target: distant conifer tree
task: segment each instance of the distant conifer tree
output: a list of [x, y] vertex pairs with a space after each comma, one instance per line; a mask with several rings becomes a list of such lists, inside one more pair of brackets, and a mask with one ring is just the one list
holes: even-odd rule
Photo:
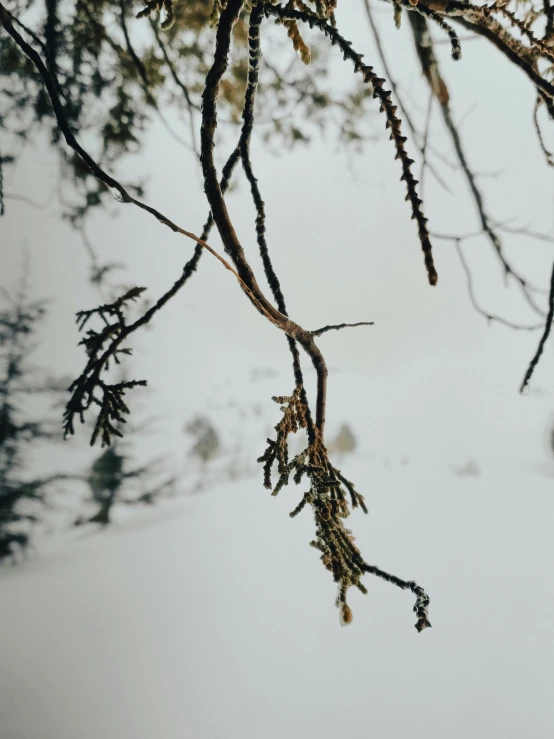
[[24, 279], [17, 295], [13, 298], [5, 289], [0, 310], [0, 560], [15, 556], [27, 548], [31, 540], [33, 525], [40, 522], [47, 496], [66, 475], [56, 473], [41, 477], [30, 469], [29, 458], [33, 450], [43, 442], [56, 443], [61, 441], [57, 415], [52, 414], [48, 417], [38, 416], [34, 401], [40, 396], [55, 397], [64, 386], [49, 377], [32, 365], [31, 356], [46, 313], [45, 302], [28, 299]]
[[344, 455], [352, 453], [356, 449], [357, 445], [356, 438], [348, 424], [344, 423], [339, 430], [333, 441], [331, 443], [332, 450], [339, 455]]

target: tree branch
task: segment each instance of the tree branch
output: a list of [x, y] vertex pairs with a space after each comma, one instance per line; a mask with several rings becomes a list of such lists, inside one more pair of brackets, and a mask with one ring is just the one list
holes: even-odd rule
[[554, 266], [553, 269], [551, 279], [549, 299], [549, 308], [545, 324], [543, 335], [542, 335], [536, 352], [530, 363], [523, 380], [520, 388], [520, 392], [523, 393], [528, 385], [530, 380], [542, 354], [551, 330], [554, 317]]
[[322, 440], [323, 438], [325, 419], [327, 369], [324, 358], [309, 332], [303, 329], [279, 311], [268, 301], [259, 287], [230, 219], [218, 181], [213, 155], [214, 139], [217, 123], [216, 101], [220, 82], [227, 68], [232, 27], [238, 18], [244, 0], [229, 0], [221, 14], [217, 29], [214, 61], [207, 75], [205, 88], [202, 96], [201, 161], [204, 177], [204, 187], [213, 217], [223, 242], [225, 250], [233, 260], [243, 288], [256, 307], [289, 336], [299, 342], [310, 357], [317, 373], [318, 387], [316, 406], [316, 427]]
[[544, 315], [532, 296], [533, 289], [523, 277], [516, 273], [504, 255], [501, 241], [493, 226], [492, 220], [486, 210], [484, 199], [468, 162], [457, 127], [452, 117], [450, 105], [450, 95], [440, 72], [439, 64], [434, 52], [432, 41], [425, 18], [420, 14], [411, 11], [408, 15], [417, 54], [421, 64], [423, 73], [433, 94], [437, 97], [445, 125], [450, 135], [454, 149], [472, 195], [483, 231], [489, 240], [503, 268], [506, 275], [510, 275], [519, 285], [523, 296], [532, 309], [540, 315]]
[[422, 202], [417, 191], [417, 183], [411, 171], [411, 166], [414, 162], [408, 155], [405, 146], [407, 138], [402, 135], [400, 119], [396, 116], [397, 106], [391, 102], [391, 92], [384, 88], [385, 79], [381, 78], [373, 71], [373, 66], [363, 65], [363, 55], [354, 51], [350, 42], [345, 39], [334, 26], [312, 14], [287, 7], [275, 6], [263, 1], [263, 10], [267, 17], [273, 16], [283, 20], [300, 20], [312, 28], [316, 27], [335, 45], [339, 46], [344, 58], [351, 61], [355, 71], [361, 74], [366, 84], [371, 84], [373, 88], [373, 96], [381, 101], [380, 111], [385, 113], [387, 118], [386, 128], [391, 130], [390, 138], [395, 142], [396, 158], [400, 160], [403, 172], [400, 179], [406, 182], [407, 194], [406, 198], [412, 206], [412, 217], [418, 225], [419, 236], [430, 285], [436, 285], [438, 277], [433, 260], [432, 247], [427, 226], [427, 220], [422, 209]]
[[328, 325], [314, 331], [311, 331], [312, 336], [319, 336], [331, 330], [340, 330], [346, 328], [356, 327], [363, 326], [370, 326], [374, 325], [374, 322], [358, 322], [353, 324], [344, 323], [336, 325]]

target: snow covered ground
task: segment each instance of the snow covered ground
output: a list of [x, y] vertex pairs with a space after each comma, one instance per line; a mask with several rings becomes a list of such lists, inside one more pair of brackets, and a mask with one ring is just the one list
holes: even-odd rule
[[[349, 520], [366, 559], [402, 577], [416, 579], [430, 593], [432, 629], [416, 634], [412, 595], [368, 577], [369, 595], [350, 594], [355, 621], [347, 628], [340, 628], [334, 586], [309, 543], [314, 528], [308, 511], [291, 521], [287, 514], [298, 503], [300, 490], [290, 487], [272, 499], [256, 477], [218, 485], [200, 494], [174, 498], [148, 510], [127, 512], [108, 532], [79, 531], [34, 559], [0, 573], [0, 739], [338, 739], [387, 738], [435, 739], [544, 739], [554, 736], [554, 536], [554, 461], [549, 458], [544, 439], [554, 417], [552, 385], [545, 391], [553, 362], [550, 351], [532, 393], [523, 398], [515, 392], [525, 358], [506, 354], [512, 334], [503, 334], [478, 355], [464, 359], [447, 353], [416, 362], [403, 372], [376, 380], [334, 371], [330, 384], [330, 434], [348, 420], [360, 442], [356, 453], [341, 460], [342, 469], [366, 496], [370, 515], [354, 514]], [[241, 394], [240, 382], [263, 408], [262, 420], [243, 420], [243, 445], [252, 444], [252, 459], [260, 453], [263, 437], [248, 432], [249, 424], [271, 426], [279, 417], [270, 395], [289, 391], [288, 379], [269, 377], [253, 382], [236, 378], [226, 388], [230, 398]]]

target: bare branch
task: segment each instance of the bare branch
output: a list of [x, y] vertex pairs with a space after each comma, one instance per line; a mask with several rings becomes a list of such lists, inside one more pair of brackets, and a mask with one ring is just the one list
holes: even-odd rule
[[216, 100], [220, 82], [227, 68], [231, 31], [242, 7], [242, 0], [229, 0], [221, 14], [217, 30], [214, 62], [207, 76], [203, 96], [201, 138], [201, 162], [204, 175], [205, 191], [226, 252], [230, 255], [235, 265], [243, 288], [256, 307], [289, 336], [299, 342], [310, 357], [317, 373], [318, 381], [316, 416], [316, 425], [319, 435], [323, 438], [325, 419], [327, 368], [323, 357], [309, 332], [303, 329], [281, 313], [267, 300], [259, 287], [239, 240], [230, 220], [226, 205], [219, 185], [213, 156], [214, 138], [217, 123]]
[[391, 130], [390, 138], [394, 141], [397, 158], [401, 161], [403, 173], [400, 179], [406, 182], [407, 194], [406, 198], [412, 206], [412, 218], [417, 221], [419, 236], [430, 285], [436, 285], [438, 277], [433, 260], [432, 250], [426, 218], [422, 209], [422, 202], [418, 195], [417, 183], [411, 171], [412, 160], [407, 153], [405, 146], [407, 139], [401, 132], [401, 121], [396, 115], [397, 106], [391, 101], [391, 92], [384, 87], [386, 80], [379, 77], [373, 70], [373, 66], [363, 65], [363, 55], [354, 51], [351, 44], [331, 25], [309, 13], [272, 5], [265, 2], [262, 7], [266, 16], [274, 16], [283, 20], [290, 19], [303, 21], [311, 28], [316, 27], [330, 39], [332, 45], [338, 45], [344, 57], [352, 62], [355, 71], [361, 74], [366, 84], [371, 84], [373, 88], [373, 96], [381, 101], [380, 111], [385, 113], [387, 118], [386, 128]]
[[540, 94], [538, 95], [536, 101], [533, 112], [533, 122], [541, 150], [549, 167], [554, 167], [554, 158], [552, 153], [546, 147], [542, 133], [538, 117], [538, 112], [543, 99]]
[[466, 277], [469, 296], [472, 303], [477, 312], [484, 316], [488, 322], [496, 322], [515, 330], [532, 331], [540, 329], [543, 324], [527, 325], [523, 325], [517, 324], [497, 315], [492, 314], [484, 310], [478, 303], [473, 284], [473, 279], [471, 271], [465, 259], [461, 246], [461, 239], [454, 239], [456, 249]]
[[523, 393], [527, 387], [537, 365], [544, 350], [545, 345], [551, 330], [554, 317], [554, 266], [553, 268], [550, 285], [549, 304], [549, 309], [544, 327], [544, 331], [542, 335], [536, 352], [530, 363], [523, 380], [520, 388], [520, 392]]
[[172, 78], [183, 93], [186, 103], [189, 115], [191, 139], [195, 153], [199, 158], [199, 153], [196, 142], [196, 131], [194, 113], [199, 110], [199, 106], [195, 105], [192, 100], [188, 89], [178, 75], [174, 64], [170, 58], [166, 47], [159, 33], [157, 25], [150, 19], [150, 23], [157, 42], [161, 50], [170, 71]]
[[517, 282], [526, 301], [534, 311], [540, 315], [544, 315], [531, 294], [537, 290], [515, 271], [504, 255], [501, 241], [495, 230], [493, 222], [486, 209], [483, 196], [477, 184], [475, 175], [469, 165], [458, 129], [452, 117], [450, 106], [450, 95], [442, 78], [437, 58], [434, 53], [433, 44], [425, 19], [422, 15], [411, 12], [409, 18], [416, 49], [424, 75], [428, 82], [439, 103], [445, 125], [450, 135], [459, 162], [474, 200], [483, 232], [490, 242], [502, 266], [506, 276], [510, 276]]
[[395, 96], [402, 114], [403, 119], [406, 123], [419, 149], [431, 172], [444, 189], [449, 191], [449, 187], [433, 165], [426, 160], [425, 154], [426, 144], [425, 145], [426, 138], [424, 135], [424, 143], [420, 144], [421, 134], [416, 128], [409, 114], [399, 90], [390, 69], [377, 24], [374, 19], [369, 0], [363, 0], [368, 20], [382, 65], [392, 90]]
[[414, 608], [418, 618], [415, 628], [419, 632], [426, 628], [431, 627], [431, 624], [428, 619], [428, 608], [430, 600], [424, 590], [413, 581], [405, 581], [397, 577], [386, 572], [375, 566], [365, 565], [363, 569], [367, 572], [377, 576], [386, 581], [391, 583], [404, 590], [408, 589], [416, 595], [416, 602]]
[[370, 326], [374, 325], [374, 322], [358, 322], [353, 324], [344, 323], [336, 325], [330, 325], [326, 326], [314, 331], [311, 331], [312, 336], [317, 336], [321, 335], [326, 332], [332, 330], [340, 330], [346, 328], [356, 327], [363, 326]]
[[[254, 174], [250, 156], [250, 139], [254, 124], [254, 117], [255, 99], [259, 78], [259, 72], [261, 56], [260, 31], [262, 16], [259, 4], [255, 5], [252, 10], [250, 18], [248, 39], [249, 45], [249, 71], [243, 111], [243, 124], [237, 149], [240, 153], [243, 169], [250, 185], [252, 197], [256, 210], [256, 230], [257, 240], [266, 278], [276, 303], [278, 309], [284, 316], [288, 316], [286, 305], [280, 282], [272, 264], [266, 239], [265, 212], [265, 205], [261, 195], [257, 179]], [[293, 362], [293, 371], [297, 388], [299, 388], [306, 409], [307, 427], [310, 439], [313, 443], [315, 432], [304, 385], [303, 376], [297, 344], [294, 338], [287, 334], [287, 339]]]

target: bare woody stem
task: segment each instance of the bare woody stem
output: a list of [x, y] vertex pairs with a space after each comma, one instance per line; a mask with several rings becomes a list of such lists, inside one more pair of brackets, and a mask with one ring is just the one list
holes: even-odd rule
[[407, 192], [406, 199], [410, 203], [412, 210], [412, 219], [416, 221], [429, 282], [433, 286], [437, 284], [438, 275], [434, 265], [431, 242], [426, 218], [422, 209], [422, 201], [418, 194], [417, 187], [418, 183], [411, 171], [411, 167], [414, 162], [409, 156], [405, 146], [407, 138], [402, 135], [400, 119], [396, 116], [397, 106], [391, 101], [391, 92], [384, 88], [385, 80], [376, 74], [372, 66], [363, 64], [363, 55], [353, 50], [351, 42], [347, 41], [338, 31], [336, 27], [311, 13], [294, 9], [288, 6], [272, 5], [264, 0], [260, 0], [264, 14], [268, 17], [276, 17], [282, 21], [291, 20], [303, 22], [311, 28], [317, 28], [329, 39], [332, 45], [338, 46], [345, 60], [349, 60], [353, 65], [356, 73], [360, 73], [366, 84], [373, 86], [373, 97], [380, 101], [380, 111], [386, 114], [386, 128], [390, 130], [390, 138], [394, 143], [396, 151], [396, 159], [400, 160], [402, 168], [401, 181], [405, 182]]
[[450, 104], [450, 95], [440, 71], [438, 59], [435, 54], [432, 40], [424, 13], [416, 12], [422, 8], [420, 3], [414, 12], [408, 12], [408, 18], [411, 28], [417, 55], [420, 61], [423, 73], [430, 87], [432, 93], [437, 98], [445, 125], [450, 135], [457, 158], [465, 177], [474, 201], [483, 232], [487, 237], [503, 267], [505, 275], [510, 276], [518, 283], [524, 298], [535, 312], [542, 316], [543, 312], [536, 303], [532, 294], [533, 289], [524, 278], [517, 274], [505, 257], [502, 242], [485, 207], [485, 201], [477, 182], [476, 178], [470, 167], [459, 132], [452, 115]]
[[225, 250], [234, 263], [242, 285], [248, 287], [247, 294], [257, 308], [261, 308], [266, 316], [289, 336], [299, 342], [311, 359], [317, 374], [316, 427], [322, 439], [324, 433], [327, 377], [328, 373], [325, 361], [310, 332], [303, 329], [275, 308], [267, 299], [261, 290], [252, 271], [231, 221], [219, 183], [213, 155], [215, 133], [217, 125], [217, 97], [221, 80], [228, 66], [232, 28], [238, 18], [243, 5], [243, 0], [229, 0], [220, 17], [216, 38], [216, 46], [213, 64], [206, 78], [206, 83], [202, 98], [201, 161], [204, 178], [204, 187], [214, 220], [223, 242]]
[[[242, 115], [243, 124], [237, 150], [240, 154], [243, 170], [249, 183], [252, 197], [256, 212], [256, 236], [265, 275], [276, 305], [280, 312], [288, 318], [288, 312], [281, 284], [273, 266], [266, 237], [266, 222], [265, 205], [253, 167], [250, 154], [250, 141], [255, 119], [255, 103], [261, 63], [261, 49], [260, 30], [263, 17], [260, 3], [253, 5], [250, 15], [248, 38], [249, 60], [248, 76]], [[300, 355], [297, 343], [292, 337], [286, 336], [291, 355], [296, 388], [298, 388], [306, 413], [307, 433], [311, 445], [315, 440], [315, 428], [306, 393], [301, 365]]]
[[374, 322], [359, 322], [351, 324], [345, 323], [333, 325], [328, 325], [318, 329], [311, 332], [312, 336], [319, 336], [329, 331], [334, 330], [340, 330], [346, 328], [350, 328], [362, 326], [370, 326], [374, 325]]
[[542, 354], [552, 328], [552, 325], [554, 321], [554, 266], [553, 268], [551, 278], [549, 298], [549, 308], [543, 334], [542, 335], [537, 350], [530, 363], [520, 387], [520, 392], [523, 393], [527, 387]]

